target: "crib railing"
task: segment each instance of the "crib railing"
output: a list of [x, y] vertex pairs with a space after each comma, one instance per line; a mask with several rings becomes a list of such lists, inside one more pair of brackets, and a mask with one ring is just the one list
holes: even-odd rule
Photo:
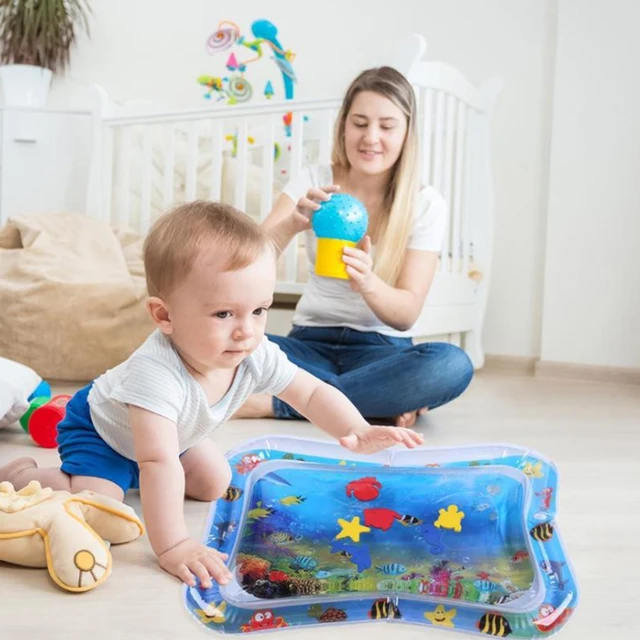
[[[286, 147], [285, 157], [280, 159], [280, 171], [286, 173], [281, 185], [308, 162], [329, 163], [335, 118], [340, 104], [335, 100], [308, 100], [158, 112], [136, 115], [108, 113], [108, 100], [95, 119], [95, 141], [91, 185], [88, 194], [88, 212], [113, 224], [129, 226], [144, 234], [157, 216], [172, 205], [199, 197], [228, 202], [262, 220], [272, 208], [276, 185], [274, 149]], [[448, 221], [439, 270], [441, 274], [448, 274], [463, 289], [469, 290], [469, 268], [472, 260], [478, 261], [486, 276], [491, 248], [491, 183], [489, 133], [490, 111], [499, 87], [477, 90], [457, 70], [440, 63], [425, 63], [418, 54], [406, 73], [415, 88], [417, 98], [422, 183], [434, 186], [443, 196], [448, 206]], [[298, 238], [286, 250], [277, 291], [284, 293], [300, 293], [303, 287], [298, 277]], [[259, 182], [259, 204], [252, 209], [246, 198], [256, 192], [256, 174]], [[457, 300], [464, 299], [464, 293], [452, 291], [447, 293]], [[227, 180], [230, 166], [235, 174]], [[290, 114], [284, 126], [283, 114]]]
[[432, 185], [443, 197], [448, 207], [448, 222], [441, 255], [440, 271], [468, 277], [470, 262], [475, 259], [474, 245], [478, 246], [477, 228], [474, 224], [474, 218], [481, 218], [483, 227], [490, 223], [479, 209], [483, 206], [479, 192], [484, 174], [482, 163], [489, 162], [488, 138], [483, 135], [483, 129], [488, 123], [486, 99], [457, 71], [443, 63], [420, 63], [413, 68], [412, 79], [417, 90], [421, 147], [421, 174], [423, 183]]
[[[281, 186], [310, 160], [305, 157], [312, 148], [314, 162], [329, 164], [334, 122], [340, 103], [335, 100], [302, 100], [254, 105], [239, 105], [135, 115], [108, 115], [106, 100], [104, 110], [95, 120], [93, 161], [87, 207], [88, 212], [116, 226], [126, 226], [145, 234], [157, 216], [172, 206], [198, 197], [227, 202], [243, 211], [247, 210], [248, 180], [255, 191], [257, 176], [259, 184], [259, 205], [249, 212], [262, 221], [273, 207], [276, 159], [279, 153], [278, 172]], [[301, 287], [297, 281], [298, 253], [296, 239], [283, 256], [284, 275], [278, 291], [285, 293], [300, 293]], [[232, 193], [224, 192], [225, 168], [232, 169]], [[161, 207], [153, 207], [151, 202], [161, 202]]]

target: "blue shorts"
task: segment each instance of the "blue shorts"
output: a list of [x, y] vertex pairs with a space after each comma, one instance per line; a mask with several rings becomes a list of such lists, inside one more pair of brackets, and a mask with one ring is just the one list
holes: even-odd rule
[[131, 488], [139, 488], [139, 468], [137, 463], [121, 455], [109, 446], [96, 431], [90, 415], [88, 396], [93, 382], [75, 393], [67, 405], [65, 417], [58, 425], [57, 441], [59, 454], [62, 462], [61, 470], [69, 475], [97, 477], [111, 481], [120, 487], [125, 493]]

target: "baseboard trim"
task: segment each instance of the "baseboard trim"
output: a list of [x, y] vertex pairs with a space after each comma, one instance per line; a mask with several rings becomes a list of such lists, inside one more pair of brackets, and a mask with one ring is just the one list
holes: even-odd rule
[[535, 363], [534, 372], [535, 377], [548, 378], [561, 378], [605, 383], [626, 384], [640, 385], [640, 369], [619, 367], [579, 364], [539, 360]]
[[533, 375], [537, 358], [533, 357], [521, 356], [494, 355], [486, 354], [483, 370], [494, 372], [498, 372], [523, 375]]

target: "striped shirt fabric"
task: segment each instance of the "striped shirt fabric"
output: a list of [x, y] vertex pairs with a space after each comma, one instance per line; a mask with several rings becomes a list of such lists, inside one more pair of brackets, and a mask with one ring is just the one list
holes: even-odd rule
[[129, 422], [127, 405], [137, 406], [175, 422], [177, 426], [181, 454], [192, 447], [229, 419], [251, 394], [267, 392], [275, 396], [280, 393], [291, 383], [298, 367], [290, 362], [280, 348], [265, 337], [255, 351], [239, 365], [232, 383], [225, 395], [215, 405], [209, 406], [203, 389], [188, 371], [171, 342], [160, 330], [156, 330], [147, 339], [127, 360], [96, 379], [88, 398], [91, 415], [97, 433], [116, 451], [128, 459], [135, 460], [133, 436]]

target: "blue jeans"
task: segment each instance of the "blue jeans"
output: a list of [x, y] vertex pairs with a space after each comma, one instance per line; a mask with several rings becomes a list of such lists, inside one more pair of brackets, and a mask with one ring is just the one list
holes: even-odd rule
[[[473, 375], [473, 367], [466, 353], [458, 347], [445, 343], [426, 343], [414, 345], [410, 338], [391, 337], [375, 332], [363, 332], [341, 327], [323, 328], [295, 326], [287, 337], [268, 335], [269, 339], [280, 346], [289, 359], [300, 367], [343, 392], [366, 418], [390, 418], [425, 407], [433, 409], [449, 402], [459, 396], [468, 387]], [[293, 419], [304, 419], [298, 412], [274, 396], [273, 407], [276, 418]]]

